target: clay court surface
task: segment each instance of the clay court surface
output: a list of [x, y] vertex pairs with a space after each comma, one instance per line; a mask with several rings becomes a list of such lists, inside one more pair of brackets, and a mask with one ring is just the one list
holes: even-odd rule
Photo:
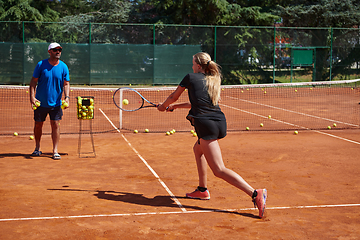
[[[44, 154], [40, 157], [30, 157], [35, 143], [25, 135], [13, 136], [0, 136], [0, 219], [1, 239], [360, 239], [360, 160], [360, 129], [345, 130], [300, 131], [297, 136], [292, 131], [270, 132], [229, 132], [227, 137], [220, 141], [225, 165], [238, 173], [256, 188], [267, 188], [268, 196], [266, 218], [259, 219], [250, 198], [238, 189], [213, 176], [209, 168], [208, 178], [211, 201], [202, 201], [183, 198], [186, 192], [193, 191], [197, 185], [197, 170], [191, 147], [197, 139], [189, 133], [183, 132], [168, 136], [162, 133], [116, 133], [94, 134], [96, 158], [78, 158], [78, 134], [62, 134], [60, 145], [61, 161], [51, 160], [51, 140], [49, 135], [43, 136], [41, 149]], [[85, 148], [91, 144], [85, 136], [81, 144]]]

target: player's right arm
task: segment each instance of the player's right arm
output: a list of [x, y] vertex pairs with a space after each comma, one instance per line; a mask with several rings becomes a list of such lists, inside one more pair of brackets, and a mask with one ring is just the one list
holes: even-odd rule
[[36, 78], [32, 77], [31, 80], [29, 87], [30, 99], [30, 103], [33, 105], [35, 105], [35, 102], [38, 101], [35, 97], [35, 91], [38, 80], [38, 78]]

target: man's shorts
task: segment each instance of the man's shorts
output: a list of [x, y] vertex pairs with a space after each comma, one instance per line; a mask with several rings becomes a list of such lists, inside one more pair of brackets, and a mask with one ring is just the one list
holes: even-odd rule
[[226, 120], [218, 120], [200, 119], [194, 118], [194, 124], [195, 130], [199, 138], [206, 140], [211, 140], [224, 138], [226, 135], [227, 129], [227, 125]]
[[47, 108], [39, 106], [35, 111], [34, 109], [34, 120], [37, 122], [43, 122], [45, 121], [48, 114], [49, 114], [50, 118], [50, 120], [61, 120], [62, 118], [63, 112], [61, 108], [61, 106], [51, 108]]

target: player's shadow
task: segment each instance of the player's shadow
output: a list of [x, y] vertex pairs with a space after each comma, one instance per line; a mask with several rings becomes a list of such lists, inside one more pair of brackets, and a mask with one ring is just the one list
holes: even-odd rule
[[[99, 198], [99, 199], [103, 199], [113, 201], [119, 201], [133, 204], [149, 206], [158, 207], [166, 207], [179, 208], [179, 206], [171, 196], [156, 196], [153, 198], [147, 198], [141, 194], [137, 194], [125, 192], [105, 191], [99, 191], [93, 195]], [[241, 213], [234, 211], [229, 211], [210, 208], [205, 208], [197, 206], [189, 205], [181, 205], [186, 209], [191, 209], [201, 211], [221, 212], [226, 213], [236, 214], [248, 217], [259, 218], [252, 214], [245, 213]], [[188, 199], [188, 198], [180, 196], [175, 196], [176, 199]]]
[[[94, 194], [97, 198], [112, 201], [116, 201], [140, 205], [158, 207], [162, 207], [179, 208], [179, 206], [171, 196], [157, 196], [150, 198], [143, 196], [143, 194], [138, 194], [126, 192], [104, 191], [98, 191]], [[255, 215], [248, 213], [240, 213], [235, 211], [231, 211], [211, 208], [205, 208], [197, 206], [191, 205], [181, 205], [186, 209], [191, 209], [199, 211], [205, 211], [226, 213], [235, 214], [239, 215], [258, 219], [259, 217]], [[88, 190], [72, 189], [47, 189], [49, 190], [72, 191], [80, 191], [93, 192]], [[176, 199], [188, 199], [188, 198], [180, 196], [175, 196]]]

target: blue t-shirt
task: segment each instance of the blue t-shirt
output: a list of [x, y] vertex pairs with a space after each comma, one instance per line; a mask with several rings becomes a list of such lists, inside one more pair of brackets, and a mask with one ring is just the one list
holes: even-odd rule
[[70, 81], [69, 72], [68, 68], [66, 64], [60, 60], [58, 65], [54, 66], [49, 63], [48, 58], [39, 62], [35, 68], [33, 75], [34, 78], [38, 78], [36, 93], [36, 98], [41, 102], [41, 106], [49, 108], [54, 107], [61, 106], [61, 99], [64, 85], [64, 81]]

